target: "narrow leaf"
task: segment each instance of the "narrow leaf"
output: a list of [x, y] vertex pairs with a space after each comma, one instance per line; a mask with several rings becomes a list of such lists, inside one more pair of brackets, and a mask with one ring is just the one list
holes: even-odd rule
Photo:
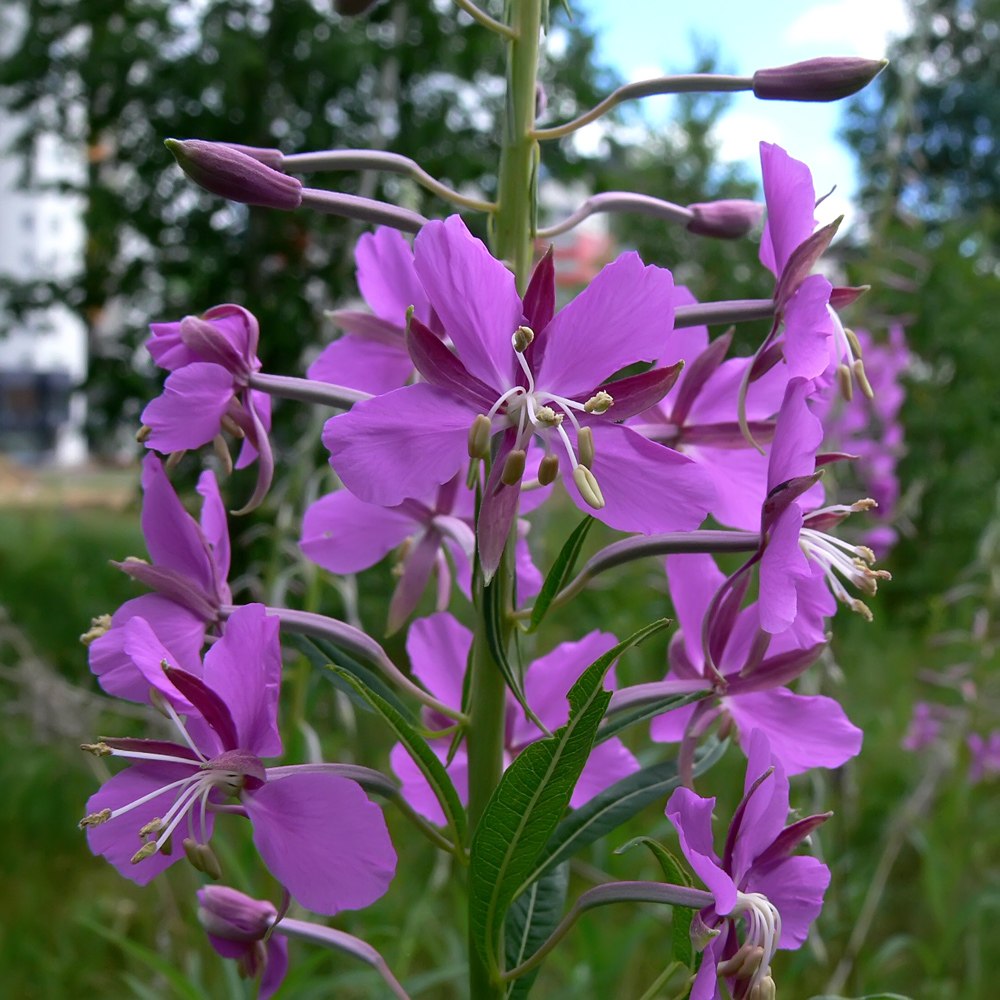
[[599, 730], [595, 745], [602, 743], [634, 724], [650, 719], [665, 712], [686, 706], [704, 698], [712, 692], [699, 691], [680, 695], [671, 695], [617, 714], [607, 721]]
[[[554, 867], [569, 859], [583, 848], [626, 822], [655, 800], [665, 800], [680, 783], [675, 761], [667, 761], [640, 770], [618, 781], [574, 811], [559, 823], [525, 884], [536, 880]], [[694, 772], [696, 776], [705, 772], [722, 757], [728, 745], [728, 740], [720, 741], [716, 740], [705, 745], [696, 757]]]
[[[569, 866], [566, 862], [545, 875], [514, 901], [506, 917], [504, 933], [506, 968], [514, 968], [530, 958], [549, 937], [561, 920], [566, 900], [569, 878]], [[539, 967], [513, 982], [507, 992], [507, 1000], [525, 1000], [538, 974]]]
[[454, 786], [443, 765], [426, 741], [417, 733], [394, 707], [373, 691], [368, 689], [346, 669], [334, 665], [331, 669], [349, 683], [361, 697], [365, 698], [389, 726], [406, 748], [433, 790], [443, 810], [454, 844], [459, 847], [464, 843], [467, 832], [466, 814]]
[[569, 580], [573, 572], [587, 535], [595, 519], [587, 514], [570, 535], [554, 561], [533, 606], [528, 632], [532, 633], [537, 630], [548, 611], [553, 599]]
[[643, 628], [592, 663], [572, 687], [568, 695], [570, 710], [568, 722], [550, 738], [535, 742], [524, 749], [505, 772], [478, 825], [473, 839], [470, 866], [470, 931], [489, 968], [497, 969], [497, 946], [505, 915], [513, 899], [537, 878], [526, 879], [559, 822], [590, 753], [597, 730], [611, 697], [602, 685], [605, 675], [617, 658], [631, 646], [666, 627], [668, 621], [664, 619]]

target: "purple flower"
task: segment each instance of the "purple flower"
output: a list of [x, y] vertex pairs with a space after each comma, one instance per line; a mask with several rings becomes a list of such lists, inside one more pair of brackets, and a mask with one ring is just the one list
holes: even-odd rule
[[[446, 705], [460, 709], [466, 665], [472, 642], [472, 633], [449, 614], [441, 613], [413, 622], [406, 641], [414, 675]], [[594, 631], [579, 641], [563, 643], [530, 665], [525, 673], [524, 688], [526, 699], [541, 722], [552, 731], [568, 722], [567, 692], [591, 663], [616, 645], [613, 635]], [[639, 763], [616, 736], [594, 747], [569, 803], [575, 809], [618, 780], [639, 769]], [[404, 796], [416, 810], [435, 823], [444, 824], [444, 816], [432, 790], [402, 744], [395, 745], [390, 756], [392, 767], [402, 783]], [[542, 732], [508, 693], [505, 740], [505, 767], [528, 745], [545, 736]], [[459, 747], [447, 769], [462, 802], [468, 801], [468, 758], [464, 746]], [[431, 740], [431, 746], [444, 763], [448, 757], [451, 737]], [[426, 720], [431, 727], [443, 727], [449, 720], [431, 717]], [[614, 683], [613, 669], [608, 676], [609, 687]]]
[[696, 464], [616, 423], [648, 408], [670, 387], [678, 371], [668, 368], [607, 383], [608, 378], [634, 362], [655, 360], [665, 349], [672, 322], [672, 279], [669, 271], [645, 265], [631, 252], [604, 269], [586, 290], [555, 314], [554, 270], [549, 256], [537, 267], [523, 302], [517, 295], [512, 274], [454, 217], [424, 226], [415, 240], [415, 269], [455, 351], [417, 319], [411, 321], [406, 340], [415, 366], [425, 381], [362, 402], [327, 422], [324, 438], [332, 464], [349, 490], [366, 502], [395, 507], [407, 498], [429, 495], [487, 449], [492, 435], [501, 435], [484, 493], [478, 528], [481, 560], [488, 577], [495, 571], [517, 506], [526, 451], [536, 439], [542, 442], [553, 478], [560, 467], [573, 502], [618, 530], [653, 532], [697, 527], [715, 499], [710, 480]]
[[283, 936], [267, 933], [279, 914], [271, 902], [256, 899], [227, 886], [209, 885], [198, 890], [199, 907], [198, 918], [206, 932], [213, 947], [220, 955], [237, 961], [241, 976], [250, 979], [260, 978], [258, 1000], [268, 1000], [278, 989], [288, 970], [288, 952], [287, 941]]
[[143, 460], [142, 484], [144, 492], [142, 527], [152, 564], [136, 558], [113, 564], [156, 591], [125, 602], [110, 618], [110, 630], [89, 643], [89, 664], [104, 690], [113, 695], [137, 702], [147, 701], [149, 686], [125, 649], [125, 626], [135, 615], [143, 618], [170, 653], [173, 661], [189, 673], [201, 673], [200, 653], [207, 631], [219, 624], [219, 608], [233, 601], [227, 581], [230, 562], [230, 550], [226, 515], [213, 472], [203, 471], [196, 487], [203, 498], [200, 525], [183, 507], [157, 456], [148, 453]]
[[188, 316], [177, 322], [151, 324], [152, 337], [146, 344], [156, 364], [172, 372], [165, 381], [163, 394], [149, 403], [142, 414], [144, 444], [165, 454], [201, 447], [219, 437], [224, 428], [244, 440], [235, 468], [243, 468], [259, 457], [259, 475], [256, 489], [246, 509], [257, 506], [267, 492], [273, 473], [273, 459], [268, 438], [270, 426], [270, 396], [249, 388], [249, 378], [262, 367], [256, 355], [260, 331], [255, 317], [241, 306], [228, 304], [214, 307], [201, 316]]
[[[724, 613], [706, 618], [725, 579], [709, 554], [668, 556], [667, 567], [670, 589], [681, 628], [669, 645], [670, 672], [666, 682], [705, 680], [717, 697], [663, 714], [651, 722], [650, 737], [659, 742], [690, 742], [689, 756], [700, 733], [720, 714], [735, 725], [742, 750], [749, 754], [752, 732], [763, 731], [769, 739], [771, 750], [787, 774], [799, 774], [813, 767], [838, 767], [861, 750], [862, 734], [832, 697], [796, 695], [785, 687], [816, 660], [826, 643], [824, 618], [836, 608], [819, 571], [814, 571], [810, 584], [799, 593], [801, 608], [794, 627], [773, 636], [759, 629], [759, 609], [756, 602], [733, 615]], [[711, 654], [714, 669], [707, 666], [706, 650]]]
[[903, 749], [912, 752], [920, 751], [934, 744], [941, 732], [941, 723], [934, 715], [934, 708], [927, 702], [917, 702], [914, 706], [913, 713], [909, 726], [900, 744]]
[[[805, 941], [810, 924], [819, 914], [830, 877], [829, 868], [814, 857], [791, 854], [830, 814], [811, 816], [785, 827], [789, 809], [788, 781], [781, 763], [771, 754], [766, 734], [755, 730], [750, 739], [744, 797], [734, 814], [721, 860], [714, 851], [711, 821], [716, 799], [703, 799], [687, 788], [678, 788], [667, 803], [666, 814], [677, 830], [682, 852], [715, 898], [715, 905], [701, 910], [692, 927], [692, 936], [705, 952], [691, 992], [691, 1000], [723, 1000], [719, 979], [726, 978], [731, 995], [739, 1000], [775, 995], [769, 966], [777, 949], [796, 949]], [[736, 929], [741, 918], [746, 918], [742, 943]]]
[[416, 319], [436, 333], [441, 334], [440, 321], [434, 312], [414, 267], [413, 252], [404, 236], [394, 228], [380, 227], [372, 234], [362, 234], [356, 247], [357, 281], [362, 295], [373, 311], [339, 310], [328, 315], [346, 332], [344, 336], [329, 344], [308, 369], [308, 378], [349, 387], [377, 395], [403, 386], [415, 376], [415, 368], [405, 343], [407, 311], [412, 305]]
[[[134, 739], [107, 739], [86, 748], [97, 754], [127, 758], [133, 765], [110, 779], [89, 801], [84, 821], [92, 851], [106, 857], [120, 873], [144, 885], [184, 854], [209, 873], [218, 867], [208, 846], [215, 812], [235, 798], [235, 809], [251, 820], [255, 845], [268, 869], [302, 905], [324, 915], [364, 907], [383, 895], [394, 873], [396, 858], [381, 811], [355, 782], [315, 765], [266, 768], [260, 758], [278, 756], [283, 750], [276, 723], [281, 667], [277, 618], [267, 617], [263, 605], [246, 605], [230, 615], [225, 635], [207, 652], [201, 677], [180, 669], [144, 619], [134, 618], [125, 626], [127, 651], [182, 736], [182, 743]], [[174, 834], [186, 833], [183, 853], [172, 849]]]
[[978, 733], [970, 733], [966, 740], [971, 756], [968, 778], [969, 784], [976, 784], [987, 778], [993, 778], [1000, 773], [1000, 730], [993, 730], [985, 740]]
[[[399, 578], [389, 606], [387, 630], [394, 633], [415, 609], [434, 571], [438, 575], [437, 610], [446, 610], [451, 597], [450, 555], [459, 587], [471, 600], [471, 580], [475, 543], [473, 494], [456, 477], [434, 491], [432, 500], [409, 499], [392, 508], [365, 503], [344, 489], [316, 500], [305, 512], [300, 546], [306, 557], [335, 574], [356, 573], [373, 565], [399, 545], [401, 551], [394, 571]], [[542, 577], [532, 561], [524, 535], [528, 529], [528, 522], [521, 520], [517, 556], [519, 597], [532, 597], [541, 589]], [[529, 509], [544, 500], [545, 490], [536, 490], [524, 495]]]

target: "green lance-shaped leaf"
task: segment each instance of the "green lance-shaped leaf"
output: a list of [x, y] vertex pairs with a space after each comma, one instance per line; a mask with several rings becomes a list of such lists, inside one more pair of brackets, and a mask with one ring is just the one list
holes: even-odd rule
[[405, 747], [432, 788], [443, 810], [454, 844], [458, 847], [465, 843], [467, 832], [466, 814], [451, 780], [441, 762], [424, 739], [418, 734], [395, 708], [379, 695], [368, 689], [346, 669], [334, 666], [330, 668], [353, 687], [357, 693], [370, 704], [390, 727]]
[[[583, 848], [620, 826], [653, 802], [666, 799], [680, 783], [675, 761], [668, 761], [644, 768], [618, 781], [577, 809], [559, 823], [524, 884], [528, 885], [573, 856]], [[696, 758], [693, 772], [697, 777], [715, 764], [724, 755], [729, 740], [708, 742]]]
[[[652, 838], [641, 836], [635, 838], [615, 850], [615, 854], [621, 854], [640, 844], [645, 845], [655, 857], [661, 868], [666, 882], [671, 884], [691, 886], [691, 881], [686, 871], [668, 849]], [[690, 934], [693, 912], [685, 907], [672, 907], [672, 951], [674, 958], [688, 968], [692, 966], [694, 955]]]
[[473, 940], [490, 969], [498, 970], [497, 943], [507, 909], [521, 888], [531, 884], [525, 881], [560, 820], [588, 758], [611, 695], [603, 689], [603, 679], [615, 660], [628, 648], [666, 627], [670, 622], [664, 618], [640, 630], [595, 661], [584, 672], [568, 693], [570, 712], [568, 722], [550, 738], [538, 741], [525, 748], [504, 774], [479, 823], [473, 840], [470, 864], [470, 921]]
[[528, 629], [529, 633], [535, 632], [545, 617], [554, 598], [570, 579], [590, 528], [595, 519], [588, 514], [573, 531], [567, 539], [552, 565], [546, 577], [541, 590], [535, 600]]
[[[508, 911], [504, 927], [504, 946], [507, 968], [513, 968], [530, 958], [555, 930], [563, 916], [569, 881], [569, 866], [566, 862], [546, 874], [515, 900]], [[537, 976], [537, 968], [511, 983], [507, 993], [507, 1000], [525, 1000]]]
[[[377, 694], [394, 708], [409, 722], [414, 722], [412, 713], [376, 673], [358, 662], [328, 641], [295, 633], [287, 633], [282, 636], [282, 642], [293, 646], [306, 656], [313, 665], [320, 668], [340, 667], [355, 677], [363, 686]], [[324, 669], [323, 675], [348, 696], [354, 704], [367, 712], [376, 711], [369, 702], [358, 694], [354, 687], [346, 682], [333, 669]]]
[[629, 727], [640, 722], [648, 720], [665, 712], [677, 709], [706, 698], [711, 692], [706, 690], [687, 694], [666, 696], [662, 698], [616, 714], [601, 726], [595, 744], [602, 743]]

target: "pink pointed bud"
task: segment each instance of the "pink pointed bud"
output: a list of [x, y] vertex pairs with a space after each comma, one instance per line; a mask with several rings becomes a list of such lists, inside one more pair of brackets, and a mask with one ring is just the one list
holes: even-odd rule
[[686, 226], [688, 231], [700, 235], [724, 239], [736, 239], [745, 236], [761, 219], [765, 210], [765, 205], [743, 199], [727, 199], [709, 203], [695, 204], [688, 206], [693, 216]]
[[257, 900], [229, 887], [209, 885], [198, 891], [199, 902], [198, 919], [208, 933], [224, 940], [243, 942], [250, 942], [262, 939], [277, 915], [277, 910], [270, 902]]
[[199, 140], [183, 140], [167, 139], [165, 143], [185, 173], [194, 181], [209, 192], [230, 200], [257, 206], [286, 210], [298, 208], [302, 200], [302, 185], [298, 180], [270, 168], [256, 158], [229, 145]]
[[257, 147], [234, 143], [221, 143], [225, 146], [250, 156], [274, 170], [282, 171], [284, 162], [284, 154], [278, 149], [267, 147]]
[[753, 92], [759, 99], [816, 102], [835, 101], [855, 94], [869, 84], [887, 64], [887, 60], [875, 60], [856, 57], [821, 57], [775, 68], [759, 70], [753, 74]]

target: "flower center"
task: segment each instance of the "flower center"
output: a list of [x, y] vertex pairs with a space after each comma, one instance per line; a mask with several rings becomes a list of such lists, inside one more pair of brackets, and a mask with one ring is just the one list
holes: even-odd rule
[[775, 997], [775, 986], [770, 974], [770, 964], [777, 950], [781, 934], [781, 917], [774, 905], [762, 894], [737, 892], [737, 903], [730, 914], [734, 918], [746, 916], [746, 931], [744, 942], [734, 956], [717, 966], [719, 976], [750, 980], [745, 996], [754, 1000]]

